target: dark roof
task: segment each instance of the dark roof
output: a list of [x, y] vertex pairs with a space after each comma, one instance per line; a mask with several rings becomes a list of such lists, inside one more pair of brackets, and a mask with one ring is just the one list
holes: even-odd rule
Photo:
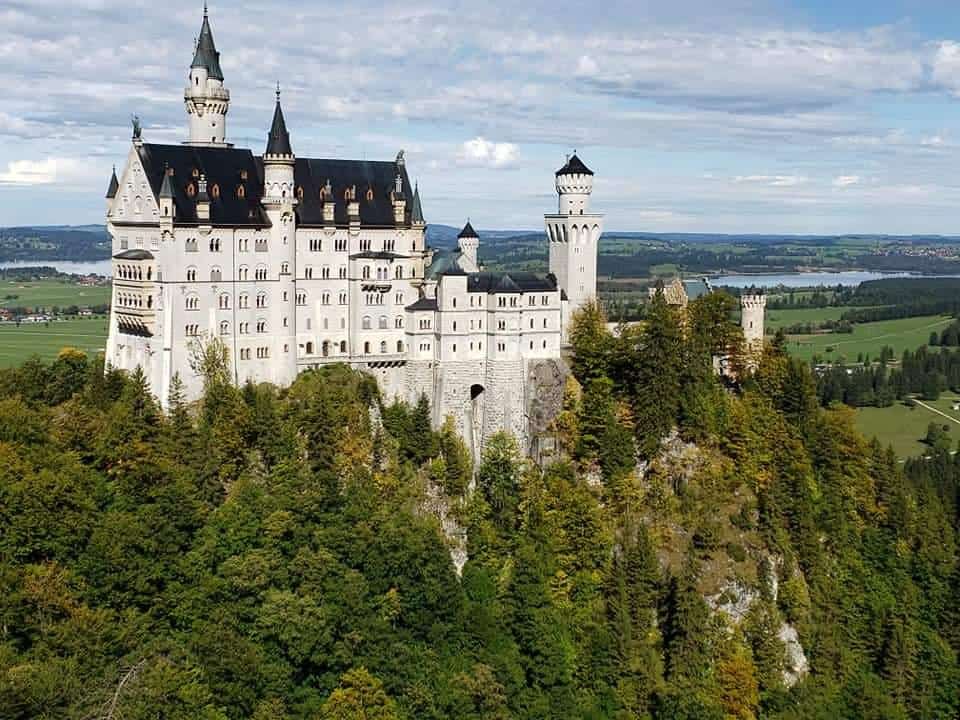
[[480, 238], [468, 220], [465, 226], [458, 235], [458, 239], [467, 238]]
[[149, 260], [154, 259], [154, 255], [149, 251], [142, 249], [129, 249], [113, 256], [113, 259], [122, 260]]
[[594, 174], [579, 158], [575, 152], [568, 160], [565, 165], [556, 172], [556, 176], [579, 174], [592, 175]]
[[366, 251], [350, 255], [350, 259], [378, 259], [383, 260], [408, 259], [409, 256], [387, 251]]
[[436, 298], [430, 298], [422, 297], [412, 304], [404, 308], [409, 311], [434, 311], [438, 309], [438, 303]]
[[[199, 174], [206, 175], [211, 209], [211, 223], [216, 226], [270, 226], [261, 204], [263, 185], [262, 159], [254, 156], [250, 150], [230, 147], [144, 144], [137, 149], [156, 198], [162, 189], [165, 167], [174, 170], [170, 179], [175, 207], [175, 222], [184, 224], [198, 223], [196, 212], [197, 194], [190, 198], [186, 188], [192, 184], [195, 191], [199, 190]], [[362, 225], [370, 227], [393, 227], [395, 223], [391, 197], [398, 168], [394, 162], [363, 161], [297, 158], [295, 166], [295, 184], [303, 193], [297, 207], [298, 225], [306, 227], [323, 227], [321, 191], [329, 179], [335, 203], [335, 223], [343, 227], [349, 223], [344, 191], [355, 186]], [[404, 189], [410, 189], [405, 169], [400, 169]], [[245, 195], [239, 198], [237, 188], [242, 185]], [[367, 199], [367, 190], [372, 190], [372, 199]], [[215, 185], [220, 194], [212, 192]]]
[[293, 155], [290, 140], [289, 133], [286, 126], [280, 102], [278, 90], [274, 116], [269, 134], [266, 150], [266, 155], [273, 155], [288, 156]]
[[[303, 190], [297, 209], [299, 226], [323, 226], [321, 192], [329, 179], [335, 208], [335, 223], [340, 226], [349, 224], [345, 191], [349, 188], [355, 188], [359, 207], [361, 224], [370, 227], [391, 227], [395, 225], [392, 199], [397, 173], [401, 174], [403, 194], [407, 195], [412, 191], [405, 168], [399, 167], [394, 161], [359, 161], [353, 160], [297, 158], [295, 166], [295, 181], [298, 191]], [[410, 222], [411, 209], [408, 205], [406, 222]], [[372, 191], [371, 199], [367, 199], [367, 191]]]
[[411, 223], [425, 223], [421, 203], [418, 186], [418, 183], [414, 189], [414, 195], [412, 203], [411, 216]]
[[208, 18], [208, 14], [205, 7], [202, 26], [191, 68], [205, 67], [209, 76], [222, 82], [224, 78], [220, 64], [220, 54], [216, 49]]
[[115, 198], [119, 189], [119, 184], [116, 173], [114, 167], [112, 174], [109, 184], [108, 190], [106, 194], [106, 199], [111, 199]]
[[[199, 198], [199, 175], [206, 175], [210, 197], [210, 222], [217, 226], [245, 226], [268, 227], [269, 223], [261, 205], [263, 183], [261, 163], [249, 150], [227, 147], [143, 144], [138, 150], [146, 175], [157, 198], [163, 188], [165, 171], [169, 168], [173, 173], [170, 182], [175, 208], [175, 222], [185, 224], [197, 223], [196, 205]], [[191, 198], [186, 190], [191, 184], [195, 193]], [[238, 195], [238, 186], [244, 186], [243, 198]], [[216, 185], [219, 192], [211, 192]]]
[[482, 272], [470, 274], [468, 278], [467, 288], [468, 292], [499, 293], [514, 293], [556, 291], [557, 284], [553, 275], [542, 276], [527, 272], [493, 273]]
[[426, 271], [426, 279], [436, 279], [443, 275], [463, 275], [465, 273], [459, 264], [459, 260], [462, 255], [459, 251], [436, 253]]

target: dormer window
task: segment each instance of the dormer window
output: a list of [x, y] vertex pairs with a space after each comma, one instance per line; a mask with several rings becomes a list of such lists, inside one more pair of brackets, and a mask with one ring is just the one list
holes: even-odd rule
[[304, 190], [302, 186], [298, 186], [296, 190], [296, 195], [299, 200], [303, 200], [304, 194]]
[[240, 185], [237, 187], [236, 194], [238, 199], [244, 199], [246, 194], [245, 187], [244, 185]]
[[192, 172], [192, 177], [196, 179], [197, 178], [199, 178], [200, 174], [199, 170], [195, 167]]
[[210, 194], [213, 199], [218, 199], [220, 196], [220, 189], [218, 184], [212, 185]]
[[196, 195], [196, 188], [193, 183], [189, 183], [186, 188], [186, 192], [187, 196], [191, 198]]
[[366, 193], [366, 198], [367, 202], [372, 202], [374, 199], [374, 193], [372, 188], [368, 188], [367, 192]]

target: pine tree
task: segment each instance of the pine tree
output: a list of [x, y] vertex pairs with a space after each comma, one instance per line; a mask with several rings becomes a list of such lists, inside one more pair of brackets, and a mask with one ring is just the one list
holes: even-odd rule
[[681, 332], [676, 312], [667, 303], [662, 292], [657, 292], [651, 302], [641, 340], [642, 345], [637, 364], [637, 380], [633, 395], [633, 404], [639, 451], [645, 457], [650, 458], [655, 454], [662, 438], [667, 435], [676, 422], [679, 408], [681, 365]]

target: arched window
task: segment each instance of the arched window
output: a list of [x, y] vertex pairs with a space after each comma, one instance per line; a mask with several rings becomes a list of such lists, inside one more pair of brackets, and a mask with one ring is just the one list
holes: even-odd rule
[[230, 309], [230, 295], [224, 293], [219, 296], [219, 309]]
[[362, 279], [370, 279], [370, 267], [365, 265], [362, 269]]
[[289, 274], [289, 263], [285, 262], [284, 261], [281, 265], [281, 274]]
[[188, 282], [195, 282], [197, 277], [197, 271], [196, 267], [187, 267], [186, 276]]
[[364, 354], [370, 354], [371, 349], [371, 345], [370, 342], [365, 342], [364, 345]]
[[340, 344], [340, 351], [343, 355], [347, 353], [347, 345], [346, 341], [341, 341]]
[[189, 311], [194, 311], [199, 309], [199, 299], [197, 295], [192, 294], [185, 297], [185, 309]]
[[313, 342], [308, 341], [306, 344], [306, 354], [311, 355], [313, 354], [314, 350], [314, 346]]
[[399, 316], [395, 318], [395, 328], [398, 329], [402, 329], [404, 325], [403, 324], [403, 316]]
[[217, 282], [221, 281], [222, 277], [222, 273], [220, 267], [215, 266], [211, 268], [210, 277], [211, 282]]
[[362, 329], [367, 330], [371, 329], [372, 325], [372, 321], [369, 316], [365, 316], [362, 320]]
[[330, 352], [330, 345], [329, 341], [323, 341], [322, 346], [322, 353], [323, 357], [328, 357]]
[[220, 335], [229, 335], [230, 329], [229, 322], [225, 321], [221, 321], [219, 331], [220, 329]]
[[388, 327], [388, 318], [385, 316], [380, 316], [379, 321], [379, 329], [387, 329]]
[[239, 308], [244, 309], [248, 308], [249, 304], [249, 297], [246, 293], [239, 295], [239, 299], [238, 306]]
[[395, 279], [403, 279], [403, 267], [398, 265], [395, 269]]
[[397, 353], [403, 353], [404, 351], [404, 346], [403, 341], [397, 341]]
[[256, 300], [256, 308], [267, 308], [267, 295], [264, 293], [258, 293]]
[[245, 185], [238, 185], [236, 191], [236, 195], [238, 199], [244, 199], [246, 195]]
[[386, 341], [382, 341], [381, 343], [381, 347], [380, 348], [381, 354], [386, 354], [388, 351], [388, 345]]

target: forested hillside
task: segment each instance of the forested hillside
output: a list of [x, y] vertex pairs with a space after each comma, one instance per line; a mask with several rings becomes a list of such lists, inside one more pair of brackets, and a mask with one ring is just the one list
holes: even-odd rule
[[573, 332], [576, 355], [563, 409], [553, 428], [559, 456], [544, 469], [527, 462], [509, 436], [491, 439], [476, 470], [452, 430], [431, 431], [428, 407], [383, 404], [374, 381], [341, 365], [303, 374], [290, 389], [231, 386], [222, 347], [212, 341], [195, 359], [206, 381], [203, 400], [189, 407], [176, 386], [164, 415], [141, 377], [108, 372], [77, 352], [65, 351], [51, 366], [33, 361], [0, 376], [0, 718], [164, 720], [515, 720], [568, 719], [957, 719], [960, 687], [960, 575], [957, 568], [957, 464], [946, 449], [907, 466], [854, 432], [849, 409], [821, 409], [810, 369], [773, 345], [754, 376], [726, 387], [712, 373], [711, 354], [739, 346], [729, 297], [716, 293], [695, 302], [684, 325], [659, 296], [651, 304], [646, 326], [611, 335], [598, 308], [580, 314]]

